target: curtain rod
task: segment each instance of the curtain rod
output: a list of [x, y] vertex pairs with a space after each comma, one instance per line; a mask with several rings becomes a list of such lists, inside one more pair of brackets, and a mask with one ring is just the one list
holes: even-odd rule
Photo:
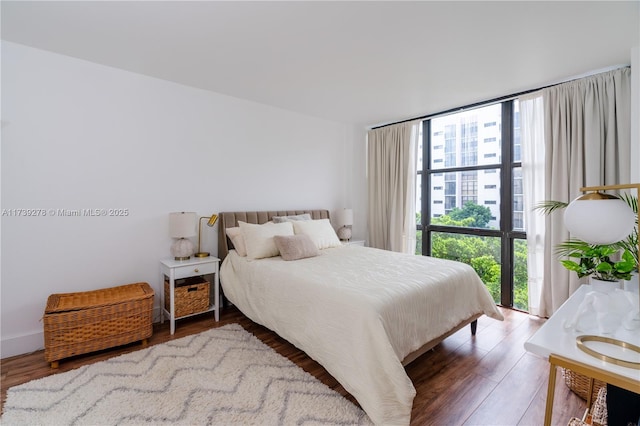
[[573, 81], [590, 76], [623, 68], [630, 67], [629, 65], [618, 65], [587, 73], [558, 82], [537, 88], [495, 98], [470, 104], [460, 107], [450, 109], [435, 113], [403, 120], [373, 127], [369, 130], [373, 130], [416, 120], [423, 120], [435, 117], [437, 116], [450, 114], [456, 112], [461, 112], [468, 109], [472, 109], [480, 106], [509, 100], [527, 94], [531, 93], [561, 84]]

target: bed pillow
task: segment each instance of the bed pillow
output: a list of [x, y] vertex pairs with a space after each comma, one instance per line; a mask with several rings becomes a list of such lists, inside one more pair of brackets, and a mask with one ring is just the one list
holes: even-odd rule
[[245, 247], [244, 239], [242, 235], [239, 227], [226, 228], [226, 234], [230, 239], [238, 255], [245, 257], [247, 256], [246, 245]]
[[305, 234], [297, 234], [299, 235], [287, 236], [274, 236], [275, 245], [278, 249], [283, 260], [289, 261], [313, 257], [319, 255], [318, 249], [309, 236]]
[[309, 236], [318, 249], [322, 249], [341, 246], [341, 243], [328, 218], [319, 220], [303, 221], [297, 221], [291, 222], [293, 226], [295, 234], [305, 234]]
[[309, 213], [305, 213], [305, 214], [294, 215], [282, 216], [273, 216], [272, 219], [274, 223], [280, 223], [293, 221], [304, 220], [310, 220], [312, 219], [310, 214]]
[[294, 235], [292, 222], [276, 223], [269, 222], [259, 225], [239, 221], [239, 225], [244, 241], [247, 253], [247, 258], [252, 259], [257, 259], [278, 256], [279, 252], [275, 244], [273, 236], [278, 235]]

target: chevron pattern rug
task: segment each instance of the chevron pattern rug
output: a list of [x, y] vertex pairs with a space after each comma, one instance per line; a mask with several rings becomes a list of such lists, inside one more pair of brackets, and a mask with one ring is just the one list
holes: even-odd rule
[[247, 332], [238, 324], [231, 324], [82, 367], [78, 369], [32, 381], [9, 389], [0, 424], [5, 425], [272, 425], [355, 425], [372, 424], [363, 411]]

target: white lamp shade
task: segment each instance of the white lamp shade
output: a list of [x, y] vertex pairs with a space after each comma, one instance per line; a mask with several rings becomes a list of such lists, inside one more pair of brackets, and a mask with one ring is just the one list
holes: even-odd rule
[[609, 244], [623, 240], [632, 233], [635, 225], [635, 215], [631, 208], [623, 201], [617, 198], [597, 199], [583, 199], [579, 197], [570, 203], [565, 210], [564, 217], [565, 225], [573, 238], [577, 238], [591, 244]]
[[336, 224], [340, 227], [353, 225], [353, 210], [351, 209], [341, 209], [336, 212]]
[[169, 230], [171, 238], [188, 238], [196, 235], [196, 228], [197, 216], [195, 212], [177, 212], [169, 214]]

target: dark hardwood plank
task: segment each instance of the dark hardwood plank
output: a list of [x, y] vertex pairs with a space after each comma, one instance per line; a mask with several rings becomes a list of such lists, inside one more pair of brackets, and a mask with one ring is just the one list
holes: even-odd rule
[[[552, 421], [552, 425], [557, 426], [565, 426], [571, 417], [581, 418], [586, 409], [586, 403], [575, 395], [565, 384], [561, 373], [558, 371], [556, 378], [556, 382]], [[537, 424], [539, 419], [543, 419], [545, 411], [547, 388], [547, 382], [545, 379], [544, 383], [537, 392], [531, 406], [526, 411], [519, 424], [524, 426]]]
[[497, 381], [501, 381], [516, 365], [525, 353], [524, 344], [535, 332], [543, 323], [541, 319], [531, 316], [523, 321], [520, 321], [516, 327], [504, 327], [509, 331], [499, 345], [495, 347], [480, 361], [476, 367], [476, 372], [484, 377]]
[[[416, 389], [411, 425], [510, 424], [537, 425], [543, 423], [549, 362], [525, 352], [522, 345], [545, 321], [521, 312], [501, 308], [506, 321], [497, 321], [484, 317], [479, 318], [477, 336], [471, 336], [469, 327], [465, 327], [405, 368]], [[175, 334], [170, 336], [168, 322], [154, 325], [154, 334], [149, 340], [150, 346], [231, 323], [238, 323], [272, 348], [357, 405], [355, 399], [320, 365], [297, 348], [268, 329], [253, 322], [232, 306], [223, 310], [220, 322], [214, 322], [212, 314], [205, 314], [178, 321]], [[8, 388], [35, 379], [77, 368], [81, 366], [140, 349], [140, 343], [62, 360], [58, 369], [53, 371], [44, 360], [43, 351], [0, 360], [1, 393], [0, 403], [3, 407]], [[553, 421], [554, 425], [565, 425], [571, 416], [582, 417], [586, 403], [567, 389], [558, 373]]]
[[514, 425], [518, 423], [530, 405], [540, 387], [546, 385], [546, 378], [544, 374], [532, 375], [532, 371], [544, 371], [547, 361], [529, 354], [524, 354], [520, 359], [517, 364], [505, 377], [465, 423], [469, 425]]
[[407, 372], [415, 386], [417, 393], [412, 412], [412, 424], [459, 425], [467, 418], [488, 395], [497, 384], [478, 375], [474, 371], [474, 365], [488, 353], [470, 341], [458, 346], [452, 351], [447, 348], [446, 340], [423, 359], [416, 360], [418, 362], [407, 367]]

